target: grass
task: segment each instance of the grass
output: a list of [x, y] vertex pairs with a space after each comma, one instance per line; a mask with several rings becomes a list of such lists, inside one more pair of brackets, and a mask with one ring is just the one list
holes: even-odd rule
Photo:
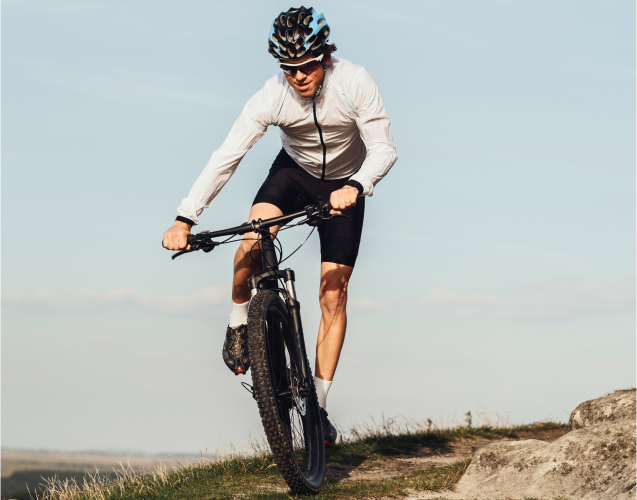
[[[44, 500], [127, 500], [226, 499], [243, 498], [269, 500], [293, 498], [271, 457], [264, 447], [255, 444], [251, 455], [235, 454], [222, 460], [202, 459], [196, 463], [188, 463], [172, 469], [163, 466], [147, 474], [138, 474], [129, 466], [124, 466], [111, 478], [98, 474], [88, 474], [80, 480], [51, 478], [33, 498]], [[335, 469], [347, 467], [369, 467], [382, 458], [419, 454], [424, 451], [441, 450], [456, 440], [481, 438], [488, 439], [516, 438], [551, 430], [566, 431], [566, 424], [544, 423], [517, 426], [487, 425], [473, 426], [471, 418], [465, 418], [466, 424], [447, 427], [437, 426], [430, 420], [423, 424], [410, 421], [384, 420], [378, 425], [360, 426], [345, 433], [343, 439], [328, 450], [328, 465]], [[359, 481], [327, 481], [315, 499], [352, 499], [390, 497], [395, 498], [405, 496], [411, 491], [448, 491], [454, 488], [471, 461], [466, 460], [440, 467], [430, 467], [390, 478]]]

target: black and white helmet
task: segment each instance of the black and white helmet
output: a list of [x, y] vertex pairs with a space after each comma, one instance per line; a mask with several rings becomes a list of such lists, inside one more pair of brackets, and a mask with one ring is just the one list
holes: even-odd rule
[[328, 44], [330, 29], [324, 16], [311, 7], [306, 9], [302, 6], [298, 8], [291, 8], [286, 12], [281, 12], [273, 22], [269, 34], [269, 51], [276, 59], [295, 59], [309, 54], [316, 55], [320, 54]]

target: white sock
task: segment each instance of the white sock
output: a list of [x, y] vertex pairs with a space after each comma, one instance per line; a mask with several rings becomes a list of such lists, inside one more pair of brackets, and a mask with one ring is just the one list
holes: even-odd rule
[[233, 302], [232, 310], [230, 314], [229, 325], [232, 329], [247, 324], [248, 308], [249, 301], [242, 304], [238, 304]]
[[314, 379], [317, 395], [319, 405], [321, 408], [326, 409], [326, 400], [332, 381], [328, 381], [321, 379], [315, 376]]

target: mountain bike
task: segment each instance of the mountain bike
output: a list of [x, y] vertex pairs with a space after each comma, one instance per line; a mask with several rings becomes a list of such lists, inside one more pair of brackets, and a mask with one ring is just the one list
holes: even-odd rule
[[[296, 252], [310, 237], [285, 259], [277, 238], [272, 236], [270, 227], [281, 225], [279, 231], [306, 224], [315, 226], [330, 218], [341, 215], [330, 213], [330, 203], [320, 201], [297, 212], [269, 219], [247, 222], [239, 226], [219, 231], [205, 231], [187, 237], [190, 248], [173, 254], [173, 259], [185, 253], [200, 250], [208, 253], [218, 245], [235, 241], [231, 238], [252, 232], [256, 233], [255, 242], [261, 249], [261, 271], [248, 278], [251, 295], [248, 313], [248, 348], [253, 386], [243, 385], [252, 392], [256, 401], [269, 445], [280, 472], [292, 491], [301, 494], [317, 493], [324, 479], [325, 459], [325, 448], [316, 390], [307, 357], [300, 314], [300, 308], [295, 289], [295, 275], [292, 269], [279, 270], [279, 264]], [[306, 217], [296, 224], [285, 226], [299, 217]], [[219, 242], [212, 239], [229, 235], [227, 240]]]

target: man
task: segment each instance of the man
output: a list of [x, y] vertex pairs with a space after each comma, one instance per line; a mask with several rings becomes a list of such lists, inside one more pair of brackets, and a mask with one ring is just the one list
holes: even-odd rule
[[[335, 213], [347, 215], [330, 219], [319, 226], [321, 249], [321, 279], [319, 298], [322, 314], [316, 346], [315, 382], [327, 445], [336, 441], [337, 433], [327, 417], [326, 399], [338, 362], [346, 331], [347, 288], [357, 258], [363, 224], [365, 197], [372, 195], [375, 186], [387, 173], [397, 159], [388, 116], [375, 81], [364, 68], [331, 56], [337, 46], [328, 44], [330, 30], [324, 16], [313, 9], [301, 7], [282, 12], [272, 23], [269, 38], [269, 52], [277, 59], [283, 71], [267, 81], [264, 87], [248, 101], [225, 141], [212, 157], [177, 211], [178, 216], [173, 226], [164, 234], [163, 246], [171, 251], [187, 248], [187, 236], [201, 213], [212, 201], [234, 172], [242, 158], [271, 124], [279, 127], [283, 147], [256, 196], [247, 221], [276, 217], [318, 202], [317, 198], [329, 199]], [[245, 373], [249, 367], [246, 324], [250, 294], [247, 279], [259, 270], [260, 256], [254, 233], [247, 233], [235, 254], [232, 294], [233, 304], [223, 349], [224, 362], [236, 374]]]

